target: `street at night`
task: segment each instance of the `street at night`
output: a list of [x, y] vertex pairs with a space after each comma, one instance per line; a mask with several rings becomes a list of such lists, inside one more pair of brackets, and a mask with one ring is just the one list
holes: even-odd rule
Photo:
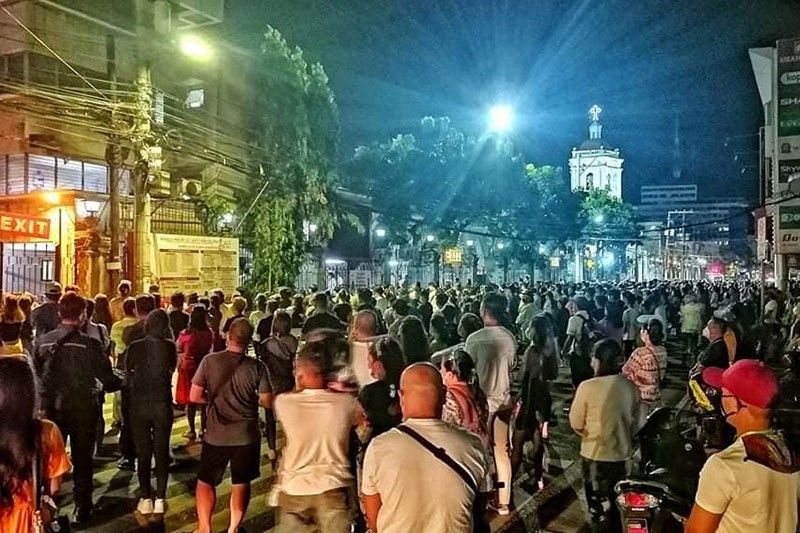
[[794, 0], [676, 2], [555, 0], [0, 0], [0, 532], [365, 533], [575, 532], [598, 533], [796, 533], [800, 498], [800, 49], [800, 5]]

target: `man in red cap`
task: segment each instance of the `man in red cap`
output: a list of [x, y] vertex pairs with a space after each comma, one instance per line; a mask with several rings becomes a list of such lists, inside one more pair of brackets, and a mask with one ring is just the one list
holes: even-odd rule
[[778, 380], [774, 373], [760, 361], [745, 359], [735, 363], [726, 370], [712, 367], [704, 369], [703, 380], [710, 386], [721, 389], [721, 408], [727, 422], [736, 429], [737, 438], [733, 444], [710, 457], [701, 471], [695, 503], [685, 529], [686, 533], [746, 532], [795, 533], [797, 524], [798, 484], [800, 480], [800, 467], [795, 453], [790, 450], [782, 433], [771, 427], [771, 408], [778, 393]]

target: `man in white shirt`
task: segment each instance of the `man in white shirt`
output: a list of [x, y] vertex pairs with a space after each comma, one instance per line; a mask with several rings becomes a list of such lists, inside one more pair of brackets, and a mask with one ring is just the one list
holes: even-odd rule
[[[488, 461], [482, 443], [476, 435], [441, 421], [445, 391], [439, 371], [430, 363], [417, 363], [408, 367], [403, 373], [400, 384], [400, 402], [404, 420], [402, 425], [377, 437], [370, 443], [365, 456], [361, 489], [368, 526], [373, 530], [383, 533], [418, 532], [434, 533], [441, 532], [468, 533], [473, 530], [473, 516], [482, 516]], [[437, 448], [444, 450], [450, 464], [438, 457], [418, 438]]]
[[510, 457], [508, 452], [509, 428], [511, 409], [510, 374], [516, 353], [517, 343], [513, 334], [499, 324], [504, 315], [507, 305], [505, 297], [500, 294], [490, 292], [484, 296], [481, 306], [481, 317], [485, 327], [473, 333], [467, 338], [464, 349], [472, 358], [475, 364], [481, 390], [486, 394], [489, 410], [489, 424], [490, 438], [494, 445], [494, 457], [498, 482], [498, 498], [495, 504], [497, 512], [502, 515], [508, 514], [511, 497], [511, 482], [512, 474]]
[[278, 532], [290, 532], [320, 529], [327, 532], [348, 532], [353, 512], [352, 489], [353, 481], [349, 459], [349, 434], [354, 421], [356, 401], [351, 394], [327, 391], [325, 378], [327, 371], [325, 347], [320, 343], [310, 342], [297, 354], [295, 374], [298, 392], [277, 395], [274, 406], [277, 420], [281, 422], [286, 438], [286, 443], [278, 470], [279, 500]]
[[783, 433], [772, 428], [771, 408], [778, 395], [778, 382], [774, 373], [760, 361], [745, 359], [732, 364], [727, 370], [710, 367], [702, 371], [705, 384], [721, 389], [722, 410], [727, 422], [736, 429], [737, 438], [732, 445], [710, 457], [701, 471], [695, 503], [685, 529], [686, 533], [744, 533], [748, 532], [795, 533], [797, 525], [798, 484], [800, 479], [797, 451], [790, 448]]

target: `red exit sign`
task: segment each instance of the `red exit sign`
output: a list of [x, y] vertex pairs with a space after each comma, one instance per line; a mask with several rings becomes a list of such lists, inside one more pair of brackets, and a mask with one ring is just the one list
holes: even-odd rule
[[27, 215], [0, 211], [0, 237], [3, 236], [42, 239], [49, 239], [50, 235], [50, 219], [34, 217]]

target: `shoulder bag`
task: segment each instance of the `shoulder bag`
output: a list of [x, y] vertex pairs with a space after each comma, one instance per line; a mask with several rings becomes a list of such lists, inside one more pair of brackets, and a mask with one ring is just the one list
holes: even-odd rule
[[483, 514], [483, 506], [478, 504], [479, 496], [478, 487], [478, 481], [474, 479], [467, 469], [450, 456], [445, 449], [437, 446], [426, 439], [415, 430], [404, 424], [401, 424], [395, 428], [411, 437], [438, 459], [458, 474], [471, 490], [473, 494], [473, 507], [472, 511], [473, 527], [473, 532], [482, 533], [489, 531], [488, 524], [486, 524]]
[[58, 506], [50, 495], [49, 480], [41, 474], [44, 460], [41, 439], [41, 422], [37, 426], [36, 451], [33, 464], [31, 482], [33, 487], [34, 505], [33, 530], [36, 533], [69, 533], [71, 529], [69, 518], [58, 514]]

